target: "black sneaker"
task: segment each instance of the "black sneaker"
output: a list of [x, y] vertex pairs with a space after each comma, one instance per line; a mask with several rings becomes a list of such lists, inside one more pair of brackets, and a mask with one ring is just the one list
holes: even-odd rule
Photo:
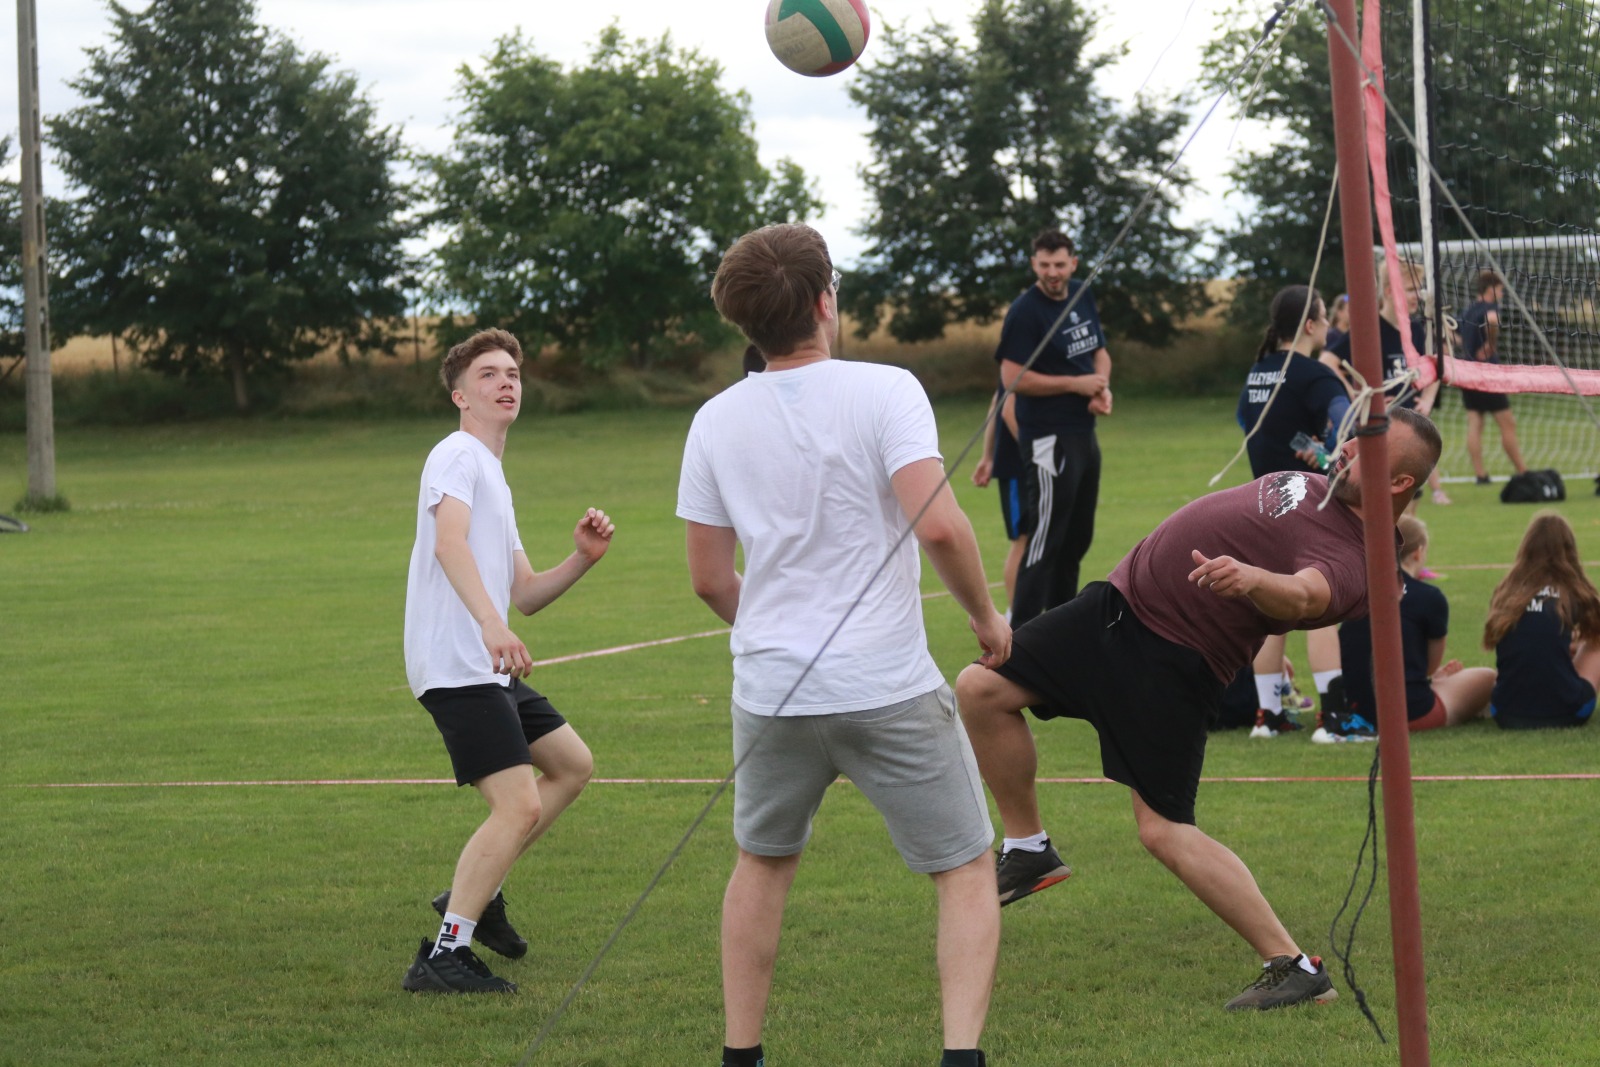
[[1248, 736], [1254, 739], [1265, 739], [1277, 737], [1279, 734], [1301, 730], [1302, 726], [1286, 712], [1272, 712], [1265, 709], [1258, 709], [1255, 725]]
[[492, 974], [484, 963], [465, 945], [429, 958], [435, 945], [433, 941], [424, 939], [421, 943], [418, 954], [402, 980], [402, 989], [415, 992], [454, 993], [516, 993], [518, 988], [515, 984]]
[[[510, 959], [520, 959], [527, 953], [528, 943], [510, 924], [506, 912], [506, 903], [502, 893], [498, 893], [485, 907], [474, 932], [474, 940], [500, 955]], [[448, 910], [451, 891], [447, 890], [432, 900], [432, 907], [442, 918]]]
[[1338, 993], [1333, 987], [1321, 959], [1311, 956], [1310, 961], [1316, 969], [1315, 975], [1305, 972], [1298, 964], [1299, 957], [1284, 955], [1273, 958], [1267, 963], [1258, 979], [1224, 1006], [1227, 1011], [1252, 1010], [1266, 1010], [1306, 1002], [1327, 1003], [1337, 999]]
[[1347, 709], [1340, 711], [1330, 707], [1322, 712], [1318, 726], [1312, 736], [1312, 741], [1321, 744], [1356, 742], [1374, 742], [1378, 740], [1377, 730], [1374, 724], [1358, 712]]
[[1000, 903], [1002, 907], [1067, 879], [1072, 875], [1072, 869], [1064, 863], [1059, 855], [1046, 838], [1044, 851], [1032, 852], [1020, 849], [1003, 850], [998, 856], [996, 870]]

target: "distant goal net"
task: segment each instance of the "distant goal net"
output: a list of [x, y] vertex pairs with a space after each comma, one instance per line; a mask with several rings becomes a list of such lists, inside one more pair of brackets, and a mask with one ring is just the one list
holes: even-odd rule
[[[1430, 352], [1453, 354], [1452, 325], [1476, 299], [1479, 275], [1499, 264], [1509, 292], [1499, 306], [1498, 367], [1466, 369], [1489, 377], [1481, 387], [1510, 394], [1521, 450], [1528, 467], [1557, 469], [1570, 478], [1600, 472], [1600, 426], [1596, 423], [1597, 398], [1576, 396], [1562, 367], [1589, 379], [1600, 370], [1600, 7], [1590, 0], [1416, 0], [1384, 6], [1382, 31], [1385, 80], [1397, 109], [1412, 108], [1415, 145], [1391, 121], [1383, 138], [1399, 257], [1422, 266], [1429, 294]], [[1473, 478], [1466, 450], [1466, 419], [1457, 389], [1444, 388], [1435, 415], [1446, 443], [1440, 469], [1450, 481]], [[1512, 469], [1492, 425], [1484, 428], [1483, 459], [1498, 481]], [[1461, 212], [1427, 180], [1427, 163], [1439, 172]]]

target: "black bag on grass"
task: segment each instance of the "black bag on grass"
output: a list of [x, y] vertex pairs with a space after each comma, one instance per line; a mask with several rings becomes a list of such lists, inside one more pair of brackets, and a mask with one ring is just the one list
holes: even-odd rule
[[1503, 503], [1548, 503], [1566, 500], [1566, 492], [1560, 473], [1553, 469], [1529, 470], [1511, 477], [1501, 491], [1500, 498]]

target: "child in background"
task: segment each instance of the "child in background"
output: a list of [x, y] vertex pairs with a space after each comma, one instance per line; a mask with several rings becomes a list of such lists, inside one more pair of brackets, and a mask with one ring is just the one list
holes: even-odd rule
[[[1466, 722], [1484, 716], [1497, 673], [1484, 667], [1465, 668], [1459, 660], [1443, 661], [1450, 608], [1444, 594], [1418, 577], [1429, 545], [1426, 524], [1413, 516], [1404, 514], [1396, 524], [1402, 539], [1399, 556], [1402, 593], [1399, 608], [1409, 730], [1413, 732]], [[1326, 713], [1312, 740], [1318, 743], [1375, 739], [1376, 707], [1372, 666], [1370, 620], [1364, 618], [1343, 623], [1339, 630], [1346, 708], [1330, 717]]]
[[1492, 595], [1484, 632], [1484, 647], [1495, 650], [1499, 672], [1492, 694], [1490, 714], [1503, 729], [1528, 729], [1584, 725], [1594, 712], [1600, 667], [1600, 594], [1585, 574], [1570, 523], [1557, 512], [1543, 512], [1533, 517], [1511, 568]]

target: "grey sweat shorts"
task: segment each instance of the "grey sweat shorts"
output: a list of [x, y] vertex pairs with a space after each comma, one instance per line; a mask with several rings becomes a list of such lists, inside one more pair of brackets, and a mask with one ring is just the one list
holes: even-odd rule
[[732, 705], [734, 757], [739, 766], [735, 775], [734, 836], [741, 849], [762, 857], [800, 854], [811, 836], [812, 821], [830, 784], [841, 774], [849, 778], [882, 816], [895, 846], [911, 871], [934, 874], [960, 867], [990, 850], [994, 834], [976, 761], [948, 685], [927, 694], [878, 709], [825, 715], [763, 717]]

